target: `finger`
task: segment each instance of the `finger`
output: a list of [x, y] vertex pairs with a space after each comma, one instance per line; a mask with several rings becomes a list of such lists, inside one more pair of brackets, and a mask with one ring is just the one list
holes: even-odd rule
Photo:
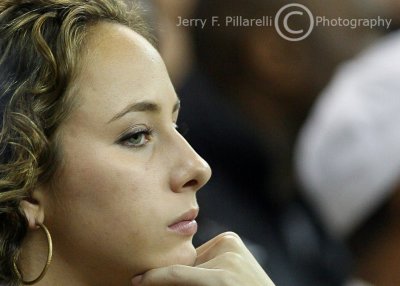
[[246, 247], [242, 241], [239, 236], [233, 233], [225, 233], [215, 238], [210, 244], [209, 244], [200, 251], [198, 251], [198, 255], [196, 260], [195, 265], [199, 265], [216, 257], [225, 253], [230, 252], [236, 253], [247, 257], [250, 253], [248, 252]]
[[197, 286], [216, 285], [219, 274], [218, 274], [221, 270], [198, 268], [180, 265], [175, 265], [167, 267], [161, 268], [151, 270], [147, 272], [141, 277], [138, 279], [136, 276], [132, 281], [132, 285], [137, 286], [182, 286]]
[[259, 264], [251, 253], [248, 255], [239, 254], [235, 252], [226, 252], [213, 258], [208, 260], [208, 259], [203, 262], [196, 265], [195, 267], [201, 268], [214, 269], [220, 269], [229, 270], [236, 273], [240, 272], [244, 275], [246, 271], [248, 276], [250, 272], [258, 273], [266, 276], [267, 275], [263, 268]]
[[245, 265], [245, 262], [242, 256], [234, 252], [225, 252], [225, 253], [206, 261], [203, 263], [196, 265], [195, 267], [201, 268], [212, 269], [226, 269], [224, 270], [230, 269], [230, 270], [234, 269], [235, 264], [240, 265]]
[[196, 249], [197, 253], [197, 255], [200, 255], [207, 250], [212, 247], [222, 239], [226, 238], [228, 235], [228, 237], [233, 236], [238, 238], [239, 240], [240, 238], [236, 233], [232, 232], [225, 232], [218, 235], [207, 242], [200, 246]]
[[[261, 267], [255, 262], [250, 261], [246, 258], [234, 252], [226, 252], [202, 264], [195, 266], [199, 268], [216, 269], [221, 270], [220, 274], [226, 276], [224, 282], [230, 281], [229, 285], [252, 286], [258, 285], [261, 286], [275, 286], [273, 282]], [[212, 285], [222, 285], [220, 284], [209, 284]]]

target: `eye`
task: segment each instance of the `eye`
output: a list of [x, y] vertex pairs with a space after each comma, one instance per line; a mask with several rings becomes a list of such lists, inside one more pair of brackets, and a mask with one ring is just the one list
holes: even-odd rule
[[152, 131], [150, 128], [144, 127], [137, 127], [127, 134], [125, 135], [120, 139], [117, 141], [121, 144], [128, 147], [138, 148], [143, 146], [147, 144], [151, 139]]

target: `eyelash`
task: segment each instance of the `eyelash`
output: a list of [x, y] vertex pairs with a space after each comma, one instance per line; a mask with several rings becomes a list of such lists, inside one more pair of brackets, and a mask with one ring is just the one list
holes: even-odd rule
[[[153, 136], [153, 131], [151, 128], [145, 127], [137, 127], [137, 128], [125, 135], [120, 139], [117, 141], [121, 144], [128, 147], [133, 148], [138, 148], [142, 147], [148, 143], [151, 139], [152, 134]], [[138, 136], [144, 136], [144, 138], [145, 142], [141, 143], [133, 144], [128, 142], [128, 140]], [[141, 141], [144, 139], [140, 140]]]
[[[142, 147], [148, 143], [150, 141], [153, 134], [153, 129], [144, 126], [142, 127], [138, 127], [132, 131], [122, 137], [122, 138], [118, 140], [119, 143], [130, 148], [138, 148]], [[144, 143], [136, 144], [132, 144], [128, 142], [128, 140], [139, 135], [141, 135], [145, 137], [145, 141]], [[175, 128], [182, 136], [186, 135], [186, 134], [188, 130], [187, 124], [183, 123], [182, 127], [175, 124]]]

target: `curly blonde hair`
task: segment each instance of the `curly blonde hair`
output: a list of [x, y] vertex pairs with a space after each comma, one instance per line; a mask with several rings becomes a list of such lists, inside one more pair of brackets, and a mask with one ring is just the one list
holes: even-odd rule
[[137, 5], [128, 5], [120, 0], [3, 0], [0, 3], [0, 110], [2, 123], [0, 135], [0, 284], [19, 285], [18, 277], [12, 270], [13, 259], [19, 255], [19, 250], [27, 229], [27, 221], [20, 207], [21, 200], [25, 199], [30, 200], [34, 188], [38, 185], [52, 182], [55, 173], [62, 163], [61, 151], [58, 147], [56, 131], [61, 122], [65, 120], [74, 104], [73, 83], [79, 71], [79, 62], [89, 26], [101, 21], [115, 22], [129, 27], [150, 40], [150, 35], [138, 12]]

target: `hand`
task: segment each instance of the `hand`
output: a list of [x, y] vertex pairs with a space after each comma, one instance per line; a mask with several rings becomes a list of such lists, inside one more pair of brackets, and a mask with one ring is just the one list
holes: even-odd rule
[[226, 286], [274, 286], [274, 284], [244, 244], [238, 235], [228, 231], [217, 236], [198, 248], [197, 249], [197, 259], [194, 267], [180, 265], [176, 265], [150, 270], [142, 275], [135, 277], [132, 281], [132, 285], [137, 286], [170, 286], [213, 286], [217, 285]]

